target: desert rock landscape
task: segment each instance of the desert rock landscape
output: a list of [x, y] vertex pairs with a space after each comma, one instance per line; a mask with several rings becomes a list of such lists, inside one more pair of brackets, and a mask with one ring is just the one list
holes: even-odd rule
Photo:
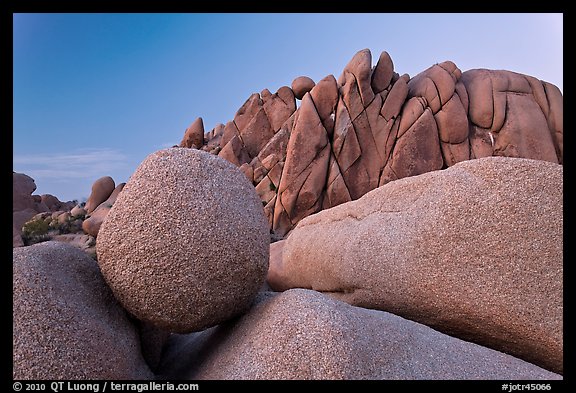
[[87, 203], [62, 202], [52, 195], [34, 195], [35, 181], [24, 173], [13, 173], [13, 379], [159, 379], [476, 379], [543, 380], [563, 379], [563, 97], [558, 87], [530, 76], [504, 70], [473, 69], [462, 72], [451, 60], [435, 64], [413, 77], [396, 72], [391, 56], [383, 51], [374, 63], [369, 49], [357, 51], [338, 78], [329, 75], [318, 81], [302, 75], [273, 93], [266, 89], [249, 97], [231, 120], [206, 131], [200, 116], [185, 130], [180, 144], [149, 154], [125, 183], [118, 183], [105, 174], [94, 183]]

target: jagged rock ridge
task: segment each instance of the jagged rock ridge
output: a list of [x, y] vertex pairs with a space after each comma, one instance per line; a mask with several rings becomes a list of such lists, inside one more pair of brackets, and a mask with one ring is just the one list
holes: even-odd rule
[[365, 49], [356, 53], [337, 80], [331, 74], [315, 84], [306, 77], [297, 77], [291, 85], [302, 98], [300, 108], [296, 108], [296, 95], [290, 87], [282, 86], [274, 95], [266, 89], [250, 96], [231, 121], [217, 126], [205, 134], [202, 119], [198, 118], [186, 131], [180, 147], [199, 148], [224, 158], [236, 165], [252, 181], [261, 200], [271, 229], [280, 237], [284, 236], [303, 218], [324, 209], [357, 199], [371, 190], [393, 180], [449, 167], [460, 161], [491, 156], [521, 157], [563, 163], [563, 96], [556, 86], [529, 76], [505, 70], [474, 69], [462, 72], [451, 60], [436, 64], [412, 78], [395, 72], [392, 60], [387, 52], [383, 52], [373, 67], [371, 52]]

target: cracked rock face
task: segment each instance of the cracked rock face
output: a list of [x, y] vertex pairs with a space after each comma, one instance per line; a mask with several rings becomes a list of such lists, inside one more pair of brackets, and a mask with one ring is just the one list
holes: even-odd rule
[[197, 333], [186, 335], [173, 335], [167, 343], [159, 370], [160, 378], [201, 380], [228, 379], [375, 379], [379, 380], [466, 379], [500, 379], [509, 380], [532, 379], [561, 379], [561, 376], [506, 354], [446, 335], [420, 324], [386, 312], [354, 307], [317, 292], [303, 289], [294, 289], [278, 294], [267, 292], [261, 293], [250, 311], [237, 320]]
[[205, 329], [242, 313], [249, 307], [265, 279], [268, 268], [269, 248], [269, 230], [258, 195], [243, 174], [227, 161], [200, 150], [180, 148], [169, 148], [150, 154], [140, 165], [124, 187], [101, 226], [97, 240], [98, 263], [107, 282], [123, 306], [139, 319], [165, 330], [175, 332], [189, 332]]
[[[197, 147], [218, 155], [238, 166], [258, 190], [270, 228], [279, 236], [285, 236], [305, 216], [359, 198], [368, 192], [393, 180], [446, 168], [465, 160], [493, 156], [519, 157], [563, 163], [563, 96], [557, 87], [533, 77], [509, 71], [475, 69], [462, 72], [451, 60], [436, 64], [412, 78], [408, 75], [395, 73], [393, 61], [387, 52], [383, 52], [373, 66], [371, 52], [365, 48], [354, 55], [337, 80], [331, 74], [316, 84], [308, 77], [297, 77], [290, 88], [284, 85], [274, 95], [267, 90], [252, 95], [225, 126], [219, 125], [204, 135], [204, 145]], [[267, 176], [277, 163], [274, 179]], [[295, 98], [303, 100], [296, 110]]]
[[303, 219], [286, 240], [278, 258], [271, 259], [269, 285], [276, 290], [300, 287], [324, 292], [353, 305], [387, 311], [424, 324], [442, 332], [507, 353], [558, 373], [563, 371], [563, 166], [555, 163], [521, 158], [489, 157], [461, 162], [446, 170], [431, 172], [394, 181], [368, 193], [361, 198]]

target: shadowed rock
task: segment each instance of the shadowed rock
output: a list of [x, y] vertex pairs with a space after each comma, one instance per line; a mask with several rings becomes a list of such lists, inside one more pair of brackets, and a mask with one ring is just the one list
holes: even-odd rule
[[280, 294], [268, 292], [262, 293], [248, 313], [239, 319], [196, 334], [172, 336], [165, 349], [159, 372], [162, 378], [177, 379], [415, 379], [562, 379], [558, 375], [508, 355], [445, 335], [425, 326], [382, 311], [369, 310], [351, 306], [314, 291], [294, 289]]
[[13, 250], [13, 379], [131, 379], [151, 379], [153, 376], [141, 355], [139, 338], [136, 330], [104, 281], [95, 261], [83, 252], [69, 245], [52, 241]]

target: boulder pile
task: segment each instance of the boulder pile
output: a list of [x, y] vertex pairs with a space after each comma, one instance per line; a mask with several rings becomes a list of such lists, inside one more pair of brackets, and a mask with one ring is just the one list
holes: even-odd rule
[[[413, 77], [395, 72], [393, 61], [387, 52], [383, 52], [373, 66], [371, 51], [365, 48], [354, 55], [337, 80], [331, 74], [317, 83], [305, 76], [297, 77], [290, 87], [283, 86], [274, 94], [267, 90], [251, 95], [232, 120], [205, 133], [202, 120], [198, 118], [187, 130], [179, 146], [200, 149], [216, 154], [238, 166], [254, 185], [264, 206], [270, 228], [278, 238], [283, 238], [303, 218], [324, 209], [357, 199], [368, 192], [393, 180], [446, 168], [465, 160], [493, 156], [519, 157], [563, 163], [563, 96], [556, 86], [530, 76], [504, 70], [473, 69], [462, 72], [451, 60], [436, 64]], [[295, 99], [301, 100], [300, 107], [296, 108]]]
[[[373, 66], [370, 51], [362, 50], [354, 56], [338, 79], [331, 75], [317, 82], [305, 76], [296, 77], [290, 87], [253, 94], [230, 121], [206, 133], [200, 117], [186, 131], [180, 145], [148, 155], [127, 182], [118, 185], [108, 176], [96, 180], [86, 205], [64, 207], [56, 198], [31, 196], [36, 187], [30, 177], [14, 173], [14, 211], [29, 218], [40, 213], [38, 224], [75, 222], [95, 245], [96, 261], [77, 248], [80, 239], [71, 237], [13, 249], [13, 378], [18, 379], [395, 379], [444, 380], [448, 379], [563, 380], [563, 97], [555, 85], [509, 71], [473, 70], [462, 72], [450, 61], [436, 64], [412, 78], [395, 72], [390, 56], [384, 51]], [[14, 244], [19, 239], [23, 221], [14, 226]]]

